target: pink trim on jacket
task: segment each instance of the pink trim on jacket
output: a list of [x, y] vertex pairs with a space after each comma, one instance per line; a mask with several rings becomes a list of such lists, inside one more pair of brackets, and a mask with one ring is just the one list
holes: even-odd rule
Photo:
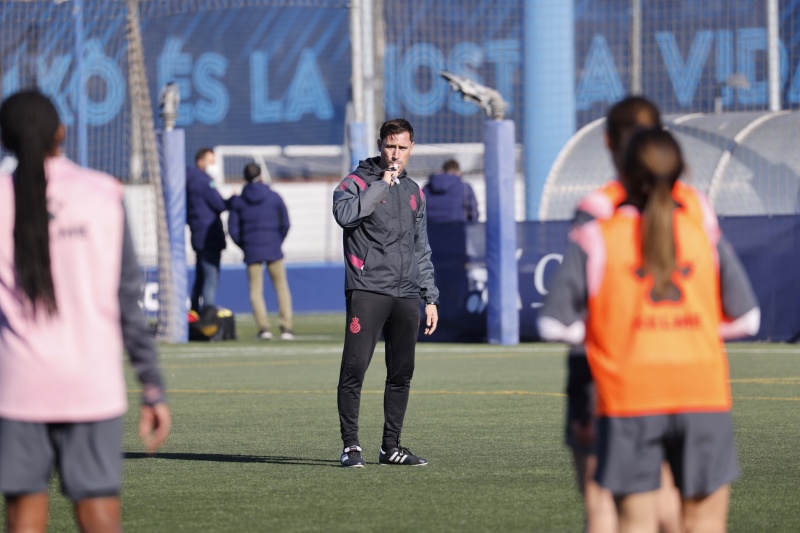
[[604, 276], [606, 265], [606, 249], [599, 223], [593, 220], [572, 229], [569, 235], [570, 239], [578, 245], [587, 254], [586, 273], [587, 289], [589, 296], [595, 295], [599, 290]]
[[604, 220], [609, 218], [613, 215], [615, 207], [606, 195], [599, 191], [594, 191], [580, 200], [577, 209], [585, 212], [597, 219]]
[[358, 186], [362, 190], [366, 189], [366, 182], [359, 176], [354, 174], [350, 174], [344, 179], [340, 185], [340, 190], [344, 190], [347, 188], [346, 181], [349, 179], [353, 180]]
[[363, 269], [364, 264], [364, 260], [361, 259], [349, 253], [348, 257], [350, 262], [355, 268], [360, 270]]

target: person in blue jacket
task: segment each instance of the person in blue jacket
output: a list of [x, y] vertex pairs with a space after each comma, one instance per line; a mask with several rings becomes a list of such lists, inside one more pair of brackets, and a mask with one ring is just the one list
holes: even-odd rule
[[256, 322], [259, 329], [259, 338], [268, 340], [273, 339], [263, 293], [263, 266], [265, 262], [276, 293], [278, 302], [281, 339], [290, 340], [294, 339], [292, 328], [292, 303], [286, 273], [281, 246], [289, 231], [290, 223], [287, 208], [281, 197], [262, 181], [260, 167], [254, 163], [248, 163], [244, 169], [244, 176], [247, 182], [240, 195], [231, 198], [228, 225], [229, 234], [233, 240], [244, 252], [244, 261], [247, 265], [251, 304]]
[[225, 234], [220, 216], [227, 208], [227, 204], [216, 188], [216, 184], [206, 171], [216, 163], [214, 151], [209, 148], [201, 148], [195, 156], [196, 167], [187, 167], [186, 176], [186, 194], [187, 220], [191, 233], [191, 245], [196, 254], [196, 273], [191, 295], [191, 308], [199, 313], [204, 306], [214, 305], [219, 276], [221, 255], [226, 246]]
[[457, 161], [450, 159], [444, 163], [442, 172], [430, 176], [428, 182], [423, 188], [427, 204], [427, 216], [429, 222], [476, 222], [479, 216], [477, 202], [472, 187], [462, 179], [459, 165]]

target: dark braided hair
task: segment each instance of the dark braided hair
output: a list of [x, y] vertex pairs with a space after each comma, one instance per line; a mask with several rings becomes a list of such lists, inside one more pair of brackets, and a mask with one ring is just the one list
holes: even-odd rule
[[0, 137], [5, 148], [15, 154], [18, 164], [13, 176], [15, 202], [14, 237], [14, 261], [18, 287], [30, 305], [34, 315], [42, 306], [49, 316], [56, 313], [57, 305], [51, 271], [45, 170], [44, 163], [46, 156], [53, 151], [60, 122], [57, 110], [49, 98], [35, 90], [25, 90], [9, 96], [0, 106]]

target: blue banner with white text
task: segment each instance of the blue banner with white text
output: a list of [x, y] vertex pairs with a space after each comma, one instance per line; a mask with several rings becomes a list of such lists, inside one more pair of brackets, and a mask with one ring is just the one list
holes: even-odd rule
[[[183, 9], [177, 1], [171, 11], [167, 2], [162, 3], [164, 13], [144, 4], [140, 25], [145, 65], [156, 126], [160, 127], [157, 98], [163, 85], [175, 81], [182, 97], [176, 126], [185, 129], [188, 158], [200, 147], [222, 145], [299, 145], [343, 144], [345, 111], [350, 95], [351, 61], [348, 8], [342, 1], [300, 5], [244, 5], [227, 8], [202, 2], [194, 9]], [[65, 147], [68, 156], [77, 160], [78, 115], [83, 104], [89, 150], [88, 165], [126, 179], [130, 171], [127, 157], [132, 127], [126, 31], [127, 2], [83, 1], [83, 19], [75, 19], [72, 2], [27, 2], [0, 2], [0, 90], [3, 97], [24, 88], [36, 86], [53, 99], [62, 121], [70, 130]]]
[[[800, 264], [800, 216], [774, 216], [770, 217], [729, 217], [720, 220], [721, 228], [742, 262], [754, 288], [761, 310], [761, 328], [757, 340], [797, 342], [800, 332], [800, 278], [793, 267]], [[484, 224], [430, 223], [428, 227], [437, 285], [441, 292], [440, 323], [435, 335], [424, 339], [441, 342], [482, 342], [486, 341], [487, 273], [485, 258], [485, 231]], [[569, 221], [518, 223], [518, 256], [520, 335], [522, 341], [538, 341], [536, 321], [550, 282], [566, 251]]]
[[[169, 81], [178, 83], [182, 99], [177, 126], [185, 128], [188, 153], [202, 146], [231, 145], [343, 144], [346, 106], [350, 98], [351, 58], [348, 6], [342, 2], [290, 5], [266, 2], [235, 2], [222, 9], [217, 2], [198, 2], [193, 9], [178, 8], [154, 14], [144, 6], [141, 27], [147, 77], [155, 111], [160, 88]], [[410, 0], [384, 3], [384, 64], [375, 68], [384, 86], [383, 113], [388, 117], [405, 116], [419, 126], [417, 140], [422, 143], [483, 142], [483, 113], [476, 105], [461, 100], [438, 74], [443, 69], [497, 89], [510, 104], [507, 117], [522, 125], [524, 99], [523, 0]], [[124, 142], [110, 130], [128, 127], [130, 106], [125, 33], [126, 2], [84, 1], [82, 62], [86, 71], [82, 81], [76, 74], [76, 24], [71, 2], [0, 2], [0, 83], [3, 95], [34, 84], [53, 97], [65, 125], [74, 126], [83, 92], [92, 166], [126, 177], [126, 164], [102, 159], [117, 147], [103, 148], [103, 142]], [[655, 100], [664, 113], [711, 112], [718, 102], [725, 111], [767, 109], [767, 45], [766, 10], [763, 0], [700, 0], [679, 2], [642, 2], [642, 93]], [[603, 115], [607, 107], [630, 91], [631, 13], [629, 0], [583, 0], [575, 2], [575, 62], [578, 127]], [[784, 109], [800, 107], [800, 1], [779, 1], [780, 96]], [[68, 136], [68, 154], [75, 149]]]
[[143, 21], [142, 31], [145, 41], [147, 68], [155, 107], [159, 88], [171, 81], [177, 83], [182, 94], [177, 126], [186, 129], [188, 155], [203, 146], [228, 145], [289, 145], [342, 144], [351, 69], [348, 10], [341, 8], [272, 6], [193, 12]]
[[[754, 0], [715, 0], [686, 2], [642, 2], [641, 65], [642, 94], [655, 100], [663, 113], [713, 112], [716, 104], [724, 111], [767, 110], [769, 101], [767, 86], [767, 27], [765, 2]], [[600, 117], [607, 107], [630, 92], [631, 23], [631, 3], [627, 0], [585, 0], [576, 3], [576, 66], [578, 74], [576, 93], [579, 126]], [[779, 53], [780, 91], [783, 108], [798, 108], [800, 98], [800, 3], [784, 0], [779, 3]]]

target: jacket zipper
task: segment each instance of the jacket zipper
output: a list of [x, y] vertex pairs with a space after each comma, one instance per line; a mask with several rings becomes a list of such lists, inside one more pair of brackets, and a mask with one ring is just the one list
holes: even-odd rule
[[397, 208], [399, 227], [398, 243], [400, 260], [400, 270], [398, 278], [397, 295], [399, 298], [401, 291], [400, 287], [401, 287], [405, 270], [404, 263], [404, 254], [402, 250], [403, 242], [403, 232], [402, 201], [401, 187], [404, 185], [402, 181], [397, 184], [398, 188], [397, 193]]

